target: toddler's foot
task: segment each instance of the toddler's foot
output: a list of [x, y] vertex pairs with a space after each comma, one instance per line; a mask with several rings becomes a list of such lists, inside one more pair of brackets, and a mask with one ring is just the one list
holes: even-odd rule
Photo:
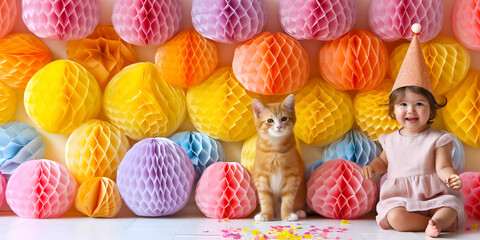
[[438, 237], [441, 231], [441, 229], [439, 229], [433, 220], [429, 220], [426, 230], [425, 229], [425, 234], [430, 237], [434, 237], [434, 238]]

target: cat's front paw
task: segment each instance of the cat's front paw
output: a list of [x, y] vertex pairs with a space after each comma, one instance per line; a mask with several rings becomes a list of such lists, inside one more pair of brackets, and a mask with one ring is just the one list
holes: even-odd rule
[[297, 214], [293, 213], [292, 213], [287, 216], [283, 216], [282, 219], [284, 221], [297, 221], [299, 218]]
[[273, 218], [267, 216], [264, 214], [258, 213], [260, 214], [255, 215], [255, 222], [264, 222], [269, 221]]

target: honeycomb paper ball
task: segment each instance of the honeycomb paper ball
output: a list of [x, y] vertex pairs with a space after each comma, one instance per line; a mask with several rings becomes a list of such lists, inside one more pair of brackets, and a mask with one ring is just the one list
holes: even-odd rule
[[329, 0], [325, 1], [311, 0], [281, 0], [279, 6], [280, 21], [283, 28], [287, 34], [299, 40], [308, 39], [315, 39], [323, 41], [329, 41], [339, 37], [351, 30], [355, 23], [357, 16], [357, 6], [355, 0]]
[[305, 175], [307, 182], [313, 171], [314, 171], [324, 163], [326, 162], [322, 160], [316, 160], [318, 161], [314, 161], [307, 164], [305, 164]]
[[219, 61], [219, 53], [215, 44], [211, 41], [205, 38], [193, 29], [188, 29], [181, 32], [164, 44], [159, 47], [155, 56], [155, 62], [159, 67], [162, 75], [166, 81], [175, 86], [182, 87], [189, 87], [197, 85], [202, 82], [215, 71]]
[[186, 113], [186, 109], [185, 94], [183, 89], [172, 86], [164, 80], [158, 67], [152, 63], [145, 62], [130, 65], [126, 67], [116, 75], [114, 76], [105, 89], [103, 99], [103, 107], [106, 115], [111, 123], [117, 127], [125, 134], [129, 137], [136, 140], [152, 137], [164, 137], [168, 136], [177, 130], [184, 121]]
[[[225, 141], [241, 141], [248, 138], [255, 133], [254, 118], [251, 103], [253, 99], [258, 97], [257, 94], [247, 91], [238, 81], [233, 73], [232, 69], [228, 67], [218, 68], [206, 81], [201, 84], [188, 89], [186, 98], [187, 98], [189, 116], [192, 123], [198, 131], [211, 137]], [[204, 97], [206, 93], [208, 93], [208, 97]]]
[[375, 206], [377, 198], [377, 188], [373, 179], [364, 179], [361, 174], [362, 167], [355, 163], [344, 159], [333, 159], [324, 163], [313, 172], [307, 182], [307, 205], [317, 213], [327, 218], [342, 219], [354, 219], [359, 218], [372, 210]]
[[409, 39], [413, 38], [410, 28], [415, 23], [420, 23], [422, 27], [422, 34], [419, 35], [419, 41], [424, 42], [429, 41], [435, 37], [439, 33], [442, 28], [443, 22], [443, 13], [444, 11], [443, 0], [425, 0], [421, 1], [403, 0], [399, 1], [381, 0], [371, 0], [368, 11], [368, 21], [370, 28], [377, 36], [386, 41], [394, 41], [402, 38]]
[[94, 177], [103, 177], [116, 179], [116, 174], [117, 168], [130, 146], [127, 138], [120, 130], [108, 122], [99, 120], [89, 120], [74, 131], [69, 137], [66, 143], [65, 150], [65, 159], [67, 167], [79, 184], [80, 184]]
[[110, 79], [126, 66], [137, 62], [138, 61], [136, 53], [133, 45], [127, 43], [120, 38], [112, 26], [99, 26], [94, 31], [94, 32], [85, 38], [77, 40], [69, 41], [67, 47], [67, 53], [68, 59], [75, 61], [79, 63], [92, 73], [103, 91]]
[[61, 217], [70, 208], [74, 201], [77, 186], [75, 180], [65, 167], [53, 161], [43, 159], [41, 160], [34, 160], [26, 162], [19, 166], [17, 170], [12, 174], [7, 184], [6, 193], [6, 199], [8, 204], [15, 213], [20, 217], [33, 218], [54, 218]]
[[7, 35], [12, 29], [14, 27], [17, 14], [16, 0], [5, 0], [0, 2], [0, 39], [1, 39]]
[[116, 31], [122, 39], [129, 43], [142, 46], [149, 45], [161, 45], [177, 33], [180, 28], [182, 19], [182, 6], [178, 0], [116, 0], [113, 6], [113, 12], [111, 20]]
[[6, 184], [7, 184], [5, 177], [0, 172], [0, 207], [2, 207], [5, 199]]
[[13, 89], [24, 90], [31, 77], [41, 68], [51, 61], [51, 54], [49, 48], [39, 39], [32, 35], [24, 33], [14, 33], [0, 40], [0, 82], [2, 82]]
[[456, 135], [462, 142], [474, 147], [480, 148], [480, 105], [478, 104], [480, 101], [480, 71], [473, 70], [468, 73], [466, 78], [454, 89], [446, 93], [445, 96], [448, 100], [447, 104], [440, 112], [444, 120], [446, 130]]
[[[470, 67], [470, 52], [454, 39], [446, 36], [439, 36], [429, 42], [421, 44], [422, 50], [429, 73], [434, 94], [441, 95], [452, 89], [464, 79]], [[392, 78], [396, 79], [410, 43], [405, 43], [395, 48], [390, 57], [390, 70]]]
[[23, 122], [11, 122], [0, 125], [0, 172], [3, 174], [10, 174], [23, 163], [29, 160], [43, 158], [46, 151], [46, 145], [39, 133], [34, 128]]
[[40, 38], [45, 38], [55, 40], [70, 40], [83, 38], [92, 33], [99, 21], [100, 15], [99, 0], [22, 0], [22, 17], [23, 21], [30, 31]]
[[387, 48], [384, 42], [373, 34], [365, 30], [352, 30], [343, 36], [332, 41], [324, 43], [320, 49], [319, 54], [319, 68], [321, 76], [331, 85], [340, 90], [370, 90], [376, 88], [384, 78], [386, 74], [388, 66], [388, 53]]
[[182, 148], [169, 139], [163, 138], [147, 138], [136, 143], [126, 154], [118, 169], [117, 178], [117, 184], [122, 197], [129, 209], [139, 216], [164, 216], [173, 214], [183, 208], [187, 202], [192, 188], [194, 177], [194, 171], [192, 163]]
[[389, 96], [394, 83], [389, 79], [385, 79], [383, 83], [378, 88], [369, 91], [359, 92], [355, 97], [353, 102], [354, 108], [355, 120], [357, 125], [361, 131], [374, 141], [377, 141], [378, 137], [383, 134], [388, 134], [394, 132], [402, 126], [397, 121], [389, 116], [388, 110]]
[[375, 158], [380, 156], [381, 150], [380, 146], [379, 146], [362, 132], [355, 130], [349, 130], [343, 137], [329, 145], [324, 149], [323, 154], [323, 160], [325, 161], [338, 158], [349, 160], [356, 163], [362, 167], [368, 165]]
[[463, 186], [460, 191], [462, 192], [464, 200], [464, 206], [465, 212], [470, 218], [480, 219], [480, 172], [465, 172], [459, 175], [463, 182]]
[[173, 135], [169, 138], [177, 144], [186, 152], [192, 163], [195, 171], [195, 178], [194, 182], [196, 183], [206, 168], [211, 165], [217, 162], [225, 162], [225, 154], [222, 146], [218, 140], [213, 139], [202, 133], [189, 131], [190, 132], [180, 132]]
[[298, 41], [287, 35], [282, 33], [274, 33], [265, 32], [258, 35], [252, 39], [236, 47], [234, 54], [232, 65], [235, 75], [245, 88], [256, 93], [268, 95], [279, 95], [292, 93], [303, 88], [309, 78], [310, 66], [307, 53]]
[[306, 86], [296, 94], [296, 102], [295, 109], [297, 120], [294, 128], [295, 136], [307, 144], [323, 146], [332, 143], [348, 132], [352, 126], [354, 121], [353, 108], [352, 100], [349, 95], [341, 91], [337, 90], [319, 78], [315, 78], [310, 80]]
[[234, 219], [245, 218], [251, 214], [255, 209], [257, 205], [257, 198], [256, 191], [253, 180], [247, 170], [238, 163], [230, 162], [220, 162], [214, 164], [207, 168], [197, 184], [195, 195], [195, 201], [198, 207], [207, 217], [221, 219], [227, 218]]
[[75, 199], [75, 206], [77, 210], [85, 214], [90, 217], [99, 217], [110, 218], [115, 217], [120, 210], [122, 205], [122, 200], [119, 193], [118, 188], [115, 182], [109, 178], [103, 177], [94, 177], [84, 182], [78, 189]]
[[242, 42], [250, 39], [261, 32], [266, 22], [267, 13], [265, 4], [263, 0], [194, 0], [192, 4], [191, 17], [194, 28], [203, 36], [215, 41], [225, 43]]
[[15, 91], [7, 87], [3, 84], [0, 81], [0, 124], [6, 123], [7, 122], [11, 120], [14, 116], [16, 111], [17, 105], [17, 97]]
[[480, 2], [473, 0], [458, 0], [454, 2], [450, 20], [455, 37], [461, 42], [463, 46], [473, 50], [480, 50], [480, 20], [478, 17], [478, 13], [480, 9]]
[[57, 60], [46, 65], [35, 74], [28, 83], [25, 90], [24, 99], [25, 108], [28, 115], [32, 121], [44, 130], [50, 133], [61, 134], [70, 134], [85, 121], [96, 117], [100, 111], [102, 95], [98, 84], [94, 77], [83, 67], [79, 64], [68, 60]]

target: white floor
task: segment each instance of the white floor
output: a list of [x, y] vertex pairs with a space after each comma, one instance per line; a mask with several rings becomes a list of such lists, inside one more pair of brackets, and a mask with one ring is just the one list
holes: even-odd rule
[[[277, 221], [255, 224], [252, 218], [236, 220], [222, 220], [206, 218], [194, 205], [190, 204], [177, 214], [167, 217], [151, 218], [135, 217], [129, 212], [124, 211], [114, 219], [89, 218], [77, 212], [69, 212], [61, 218], [53, 219], [33, 219], [19, 218], [11, 212], [0, 212], [0, 240], [46, 239], [50, 240], [65, 239], [71, 240], [78, 239], [134, 239], [177, 240], [206, 240], [229, 239], [254, 239], [264, 235], [269, 239], [277, 239], [287, 236], [286, 232], [295, 230], [294, 235], [299, 238], [291, 237], [285, 239], [304, 239], [308, 237], [306, 233], [310, 232], [312, 239], [355, 240], [388, 239], [401, 240], [430, 239], [422, 233], [387, 231], [379, 229], [372, 214], [361, 219], [346, 221], [322, 218], [318, 216], [305, 218], [297, 222], [285, 222]], [[442, 233], [440, 239], [461, 239], [476, 240], [480, 239], [480, 225], [476, 230], [474, 225], [480, 223], [480, 220], [471, 220], [457, 233]], [[273, 225], [280, 233], [271, 231]]]

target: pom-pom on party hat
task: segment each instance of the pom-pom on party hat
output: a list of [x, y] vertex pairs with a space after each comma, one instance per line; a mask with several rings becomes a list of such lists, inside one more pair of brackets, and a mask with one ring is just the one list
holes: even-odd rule
[[394, 85], [391, 92], [401, 87], [412, 86], [416, 86], [424, 88], [433, 94], [433, 91], [429, 74], [421, 48], [419, 42], [418, 37], [422, 30], [421, 25], [417, 23], [412, 25], [411, 30], [414, 36], [411, 42], [404, 59], [398, 74]]

